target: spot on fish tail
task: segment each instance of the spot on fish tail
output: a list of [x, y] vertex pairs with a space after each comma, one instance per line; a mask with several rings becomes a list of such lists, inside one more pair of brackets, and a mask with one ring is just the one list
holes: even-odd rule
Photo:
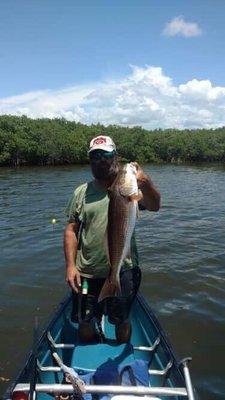
[[100, 302], [107, 298], [112, 297], [116, 297], [121, 295], [121, 291], [120, 282], [118, 281], [115, 283], [110, 282], [109, 278], [107, 278], [103, 286], [99, 295], [98, 302]]

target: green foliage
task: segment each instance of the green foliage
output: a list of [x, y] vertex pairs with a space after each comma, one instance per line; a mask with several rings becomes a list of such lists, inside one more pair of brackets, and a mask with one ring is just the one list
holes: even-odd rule
[[133, 161], [158, 163], [213, 162], [225, 162], [225, 128], [212, 129], [208, 130], [204, 129], [198, 130], [185, 130], [181, 131], [173, 129], [148, 131], [138, 126], [131, 128], [114, 125], [110, 125], [106, 127], [100, 124], [89, 126], [74, 122], [67, 121], [64, 119], [38, 119], [34, 120], [24, 116], [20, 117], [3, 115], [5, 116], [0, 116], [0, 166], [41, 165], [79, 164], [88, 162], [88, 156], [87, 152], [89, 143], [92, 138], [100, 134], [111, 136], [116, 143], [118, 152], [122, 159], [128, 161]]

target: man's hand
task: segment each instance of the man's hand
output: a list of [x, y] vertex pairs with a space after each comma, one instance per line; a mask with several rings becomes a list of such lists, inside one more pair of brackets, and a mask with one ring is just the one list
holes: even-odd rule
[[151, 176], [146, 175], [140, 166], [137, 162], [133, 162], [131, 163], [136, 169], [136, 175], [138, 187], [141, 190], [143, 197], [139, 202], [139, 205], [150, 211], [158, 211], [160, 207], [160, 194], [158, 190], [155, 187], [150, 177]]
[[72, 289], [77, 293], [80, 291], [81, 285], [81, 281], [80, 274], [78, 270], [75, 266], [68, 266], [66, 270], [66, 281], [71, 288]]
[[136, 176], [139, 190], [140, 188], [141, 190], [141, 186], [146, 183], [149, 179], [147, 175], [144, 172], [140, 166], [137, 162], [133, 162], [131, 163], [136, 169]]
[[73, 290], [77, 293], [79, 292], [81, 284], [81, 280], [79, 271], [76, 267], [76, 261], [78, 241], [77, 238], [80, 224], [76, 222], [70, 222], [72, 223], [68, 223], [65, 229], [64, 238], [64, 249], [66, 264], [66, 281], [71, 288]]

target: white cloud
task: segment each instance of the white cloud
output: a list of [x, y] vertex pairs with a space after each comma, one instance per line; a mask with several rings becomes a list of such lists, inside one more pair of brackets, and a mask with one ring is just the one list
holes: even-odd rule
[[190, 37], [199, 36], [202, 34], [202, 30], [200, 28], [197, 23], [185, 21], [183, 17], [179, 16], [174, 18], [168, 23], [167, 23], [162, 33], [166, 36], [177, 36]]
[[201, 98], [204, 102], [206, 98], [209, 101], [216, 101], [224, 98], [225, 94], [225, 87], [214, 87], [213, 89], [212, 83], [208, 80], [203, 80], [199, 81], [195, 79], [191, 80], [193, 81], [190, 81], [184, 85], [183, 84], [179, 86], [179, 88], [180, 92], [186, 96], [194, 99], [197, 101], [201, 100]]
[[118, 124], [128, 126], [140, 125], [148, 129], [163, 128], [207, 128], [225, 126], [225, 87], [214, 87], [209, 80], [200, 80], [194, 79], [175, 87], [171, 78], [165, 75], [161, 68], [148, 66], [143, 67], [131, 66], [131, 73], [123, 79], [115, 81], [101, 82], [84, 86], [76, 86], [54, 91], [49, 90], [33, 92], [7, 98], [0, 99], [0, 114], [26, 115], [35, 118], [46, 117], [51, 118], [62, 117], [72, 121], [78, 121], [87, 124], [98, 123], [107, 124]]

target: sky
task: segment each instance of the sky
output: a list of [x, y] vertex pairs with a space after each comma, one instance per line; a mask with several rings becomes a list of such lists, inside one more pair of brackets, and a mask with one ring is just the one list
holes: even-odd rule
[[225, 36], [225, 1], [221, 0], [156, 0], [0, 0], [0, 114], [26, 115], [33, 118], [51, 118], [60, 117], [88, 124], [97, 123], [131, 126], [137, 125], [148, 129], [165, 128], [213, 128], [225, 125], [225, 52], [224, 48]]

